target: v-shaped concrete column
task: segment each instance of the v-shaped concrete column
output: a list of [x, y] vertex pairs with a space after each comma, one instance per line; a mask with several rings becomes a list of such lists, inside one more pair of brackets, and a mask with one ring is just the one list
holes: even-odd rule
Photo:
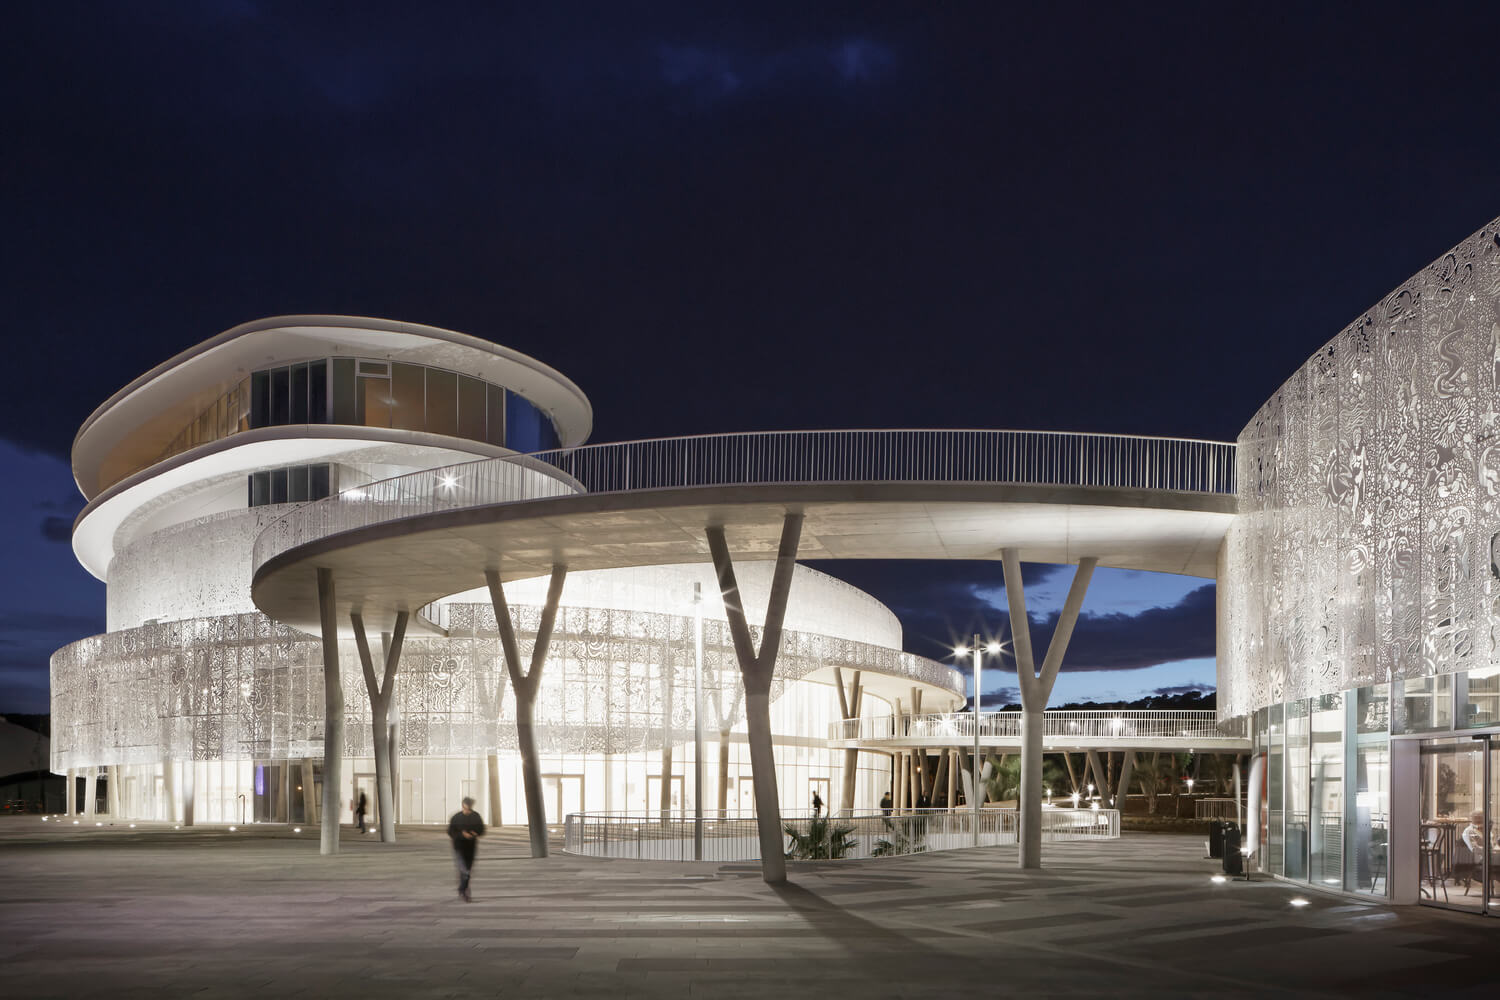
[[326, 855], [337, 854], [339, 850], [341, 771], [344, 730], [344, 701], [339, 664], [335, 588], [332, 570], [319, 567], [317, 571], [317, 580], [322, 641], [325, 699], [323, 780], [320, 853]]
[[[840, 668], [834, 667], [835, 685], [838, 691], [842, 720], [847, 721], [859, 718], [861, 707], [863, 688], [860, 683], [861, 671], [855, 669], [848, 695], [846, 693]], [[851, 748], [845, 750], [842, 780], [842, 809], [847, 814], [853, 811], [859, 750]]]
[[518, 746], [522, 761], [523, 788], [527, 809], [531, 850], [534, 858], [548, 857], [546, 816], [534, 730], [534, 704], [554, 627], [567, 572], [567, 565], [555, 564], [552, 569], [546, 601], [539, 623], [528, 672], [521, 673], [519, 647], [498, 571], [492, 568], [485, 573], [500, 636], [504, 658], [516, 700]]
[[383, 678], [377, 681], [361, 612], [351, 612], [351, 623], [354, 631], [366, 687], [371, 706], [371, 728], [376, 771], [378, 822], [382, 842], [393, 843], [395, 838], [394, 794], [390, 752], [389, 709], [409, 616], [408, 611], [398, 611], [392, 639], [386, 650]]
[[769, 694], [803, 522], [802, 513], [788, 513], [784, 519], [759, 651], [755, 650], [722, 526], [709, 526], [705, 531], [722, 596], [745, 693], [747, 727], [763, 876], [768, 884], [787, 880], [769, 711]]
[[1018, 679], [1023, 709], [1020, 807], [1019, 864], [1020, 868], [1040, 868], [1041, 862], [1042, 774], [1044, 712], [1081, 607], [1097, 558], [1081, 558], [1039, 674], [1035, 668], [1018, 553], [1015, 549], [1002, 549], [1002, 558]]

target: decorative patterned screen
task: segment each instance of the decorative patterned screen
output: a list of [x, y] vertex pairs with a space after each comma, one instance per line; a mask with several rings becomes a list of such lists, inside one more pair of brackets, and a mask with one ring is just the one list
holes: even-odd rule
[[1500, 662], [1500, 333], [1500, 220], [1496, 220], [1417, 275], [1325, 345], [1265, 404], [1239, 437], [1237, 476], [1240, 512], [1226, 539], [1221, 605], [1218, 706], [1221, 719], [1239, 716], [1267, 705], [1403, 678], [1464, 670]]
[[[52, 656], [53, 769], [163, 760], [291, 759], [322, 756], [323, 693], [320, 640], [251, 613], [152, 625], [87, 638], [62, 649]], [[559, 614], [537, 707], [539, 749], [546, 753], [617, 753], [650, 749], [692, 738], [693, 620], [690, 616], [566, 607]], [[505, 678], [492, 609], [487, 605], [452, 605], [449, 638], [408, 638], [395, 690], [403, 756], [464, 756], [515, 748], [514, 701]], [[787, 685], [823, 667], [837, 666], [885, 673], [962, 692], [961, 678], [950, 668], [894, 649], [803, 632], [784, 631], [772, 696], [778, 698]], [[368, 700], [353, 640], [339, 643], [346, 711], [346, 754], [371, 754]], [[740, 681], [725, 623], [704, 620], [704, 702], [728, 705]], [[529, 658], [540, 608], [513, 605], [523, 658]], [[712, 708], [705, 708], [706, 726], [715, 725]]]

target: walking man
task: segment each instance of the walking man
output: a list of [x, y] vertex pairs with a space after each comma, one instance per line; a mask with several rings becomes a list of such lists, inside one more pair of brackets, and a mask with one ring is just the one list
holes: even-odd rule
[[482, 818], [473, 808], [474, 802], [472, 798], [464, 797], [461, 804], [461, 811], [453, 815], [448, 826], [448, 835], [452, 841], [455, 866], [459, 877], [457, 893], [467, 902], [472, 902], [469, 885], [477, 847], [477, 838], [484, 834], [485, 828]]

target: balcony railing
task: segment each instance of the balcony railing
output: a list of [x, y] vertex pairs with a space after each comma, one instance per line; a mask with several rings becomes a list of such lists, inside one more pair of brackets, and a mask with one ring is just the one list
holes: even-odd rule
[[[846, 859], [892, 856], [973, 847], [975, 815], [969, 809], [902, 810], [889, 815], [879, 810], [857, 810], [850, 814], [835, 813], [828, 817], [828, 828], [845, 831], [843, 839], [851, 844], [839, 856]], [[639, 860], [694, 861], [694, 817], [675, 814], [574, 813], [565, 817], [565, 851], [581, 855]], [[703, 818], [703, 861], [718, 863], [759, 860], [758, 831], [754, 815], [739, 815], [726, 818]], [[1042, 814], [1042, 842], [1115, 839], [1120, 835], [1118, 810], [1046, 807]], [[1015, 844], [1019, 823], [1016, 809], [984, 808], [979, 814], [979, 847]], [[782, 815], [783, 825], [807, 836], [812, 820], [809, 815]], [[789, 850], [793, 845], [790, 836], [783, 836]]]
[[1101, 487], [1233, 495], [1235, 445], [1210, 441], [1077, 433], [997, 430], [856, 430], [768, 432], [671, 438], [596, 445], [446, 466], [384, 480], [297, 507], [269, 526], [255, 542], [254, 564], [257, 569], [283, 551], [337, 533], [404, 517], [584, 492], [615, 493], [686, 487], [846, 483], [933, 483]]
[[[1058, 711], [1045, 712], [1043, 737], [1106, 744], [1112, 741], [1150, 740], [1245, 739], [1243, 719], [1220, 724], [1215, 711], [1133, 710]], [[969, 744], [974, 738], [974, 716], [969, 713], [866, 717], [831, 724], [829, 740], [834, 743], [952, 739], [954, 745]], [[980, 713], [980, 742], [1020, 740], [1023, 714], [1013, 711]]]

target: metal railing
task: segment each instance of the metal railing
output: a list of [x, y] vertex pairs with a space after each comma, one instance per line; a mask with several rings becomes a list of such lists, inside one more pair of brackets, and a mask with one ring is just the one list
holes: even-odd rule
[[[847, 860], [974, 847], [974, 814], [967, 810], [931, 809], [886, 813], [880, 810], [859, 810], [827, 816], [825, 830], [837, 836], [843, 847], [837, 852], [810, 852], [824, 858], [830, 853]], [[569, 854], [638, 860], [694, 861], [694, 818], [680, 814], [574, 813], [564, 819], [564, 848]], [[1044, 843], [1114, 839], [1119, 837], [1119, 811], [1106, 809], [1047, 808], [1042, 811], [1042, 839]], [[758, 832], [754, 815], [738, 815], [725, 818], [703, 818], [703, 861], [718, 863], [759, 860]], [[980, 846], [1015, 844], [1019, 823], [1017, 810], [985, 808], [978, 817]], [[785, 843], [791, 858], [806, 855], [813, 817], [801, 814], [782, 816]], [[787, 829], [796, 831], [805, 843], [801, 853]]]
[[[1056, 710], [1044, 712], [1044, 738], [1073, 739], [1106, 743], [1111, 740], [1149, 739], [1153, 740], [1234, 739], [1245, 738], [1243, 718], [1220, 724], [1215, 711], [1133, 710]], [[973, 741], [975, 716], [971, 713], [943, 713], [937, 714], [867, 717], [836, 722], [830, 725], [830, 741], [838, 743], [860, 741], [945, 740], [951, 737], [956, 744]], [[1020, 740], [1022, 725], [1022, 712], [1010, 711], [979, 714], [980, 738], [1001, 741]]]
[[1195, 819], [1204, 820], [1239, 820], [1243, 812], [1239, 809], [1240, 803], [1234, 798], [1216, 798], [1201, 798], [1194, 801]]
[[329, 535], [403, 517], [576, 493], [615, 493], [686, 487], [847, 483], [929, 483], [1105, 487], [1233, 495], [1235, 445], [1212, 441], [1061, 432], [994, 430], [852, 430], [741, 433], [670, 438], [595, 445], [446, 466], [373, 483], [297, 507], [267, 527], [254, 544], [255, 569], [286, 550]]

